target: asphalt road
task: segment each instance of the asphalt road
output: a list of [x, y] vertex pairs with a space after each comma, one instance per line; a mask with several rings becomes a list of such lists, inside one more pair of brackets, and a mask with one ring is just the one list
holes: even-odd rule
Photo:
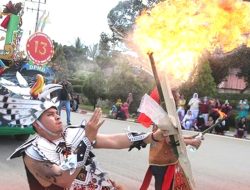
[[[197, 190], [250, 190], [250, 150], [250, 140], [237, 139], [230, 137], [219, 136], [207, 134], [203, 143], [199, 150], [195, 152], [188, 151], [189, 158], [191, 163]], [[118, 182], [123, 184], [127, 190], [138, 190], [147, 168], [148, 147], [140, 151], [134, 150], [130, 152], [127, 150], [94, 150], [95, 153], [100, 164], [103, 169], [109, 172], [110, 176]], [[10, 137], [0, 137], [0, 190], [24, 190], [29, 189], [26, 180], [26, 176], [21, 158], [8, 161], [6, 159], [21, 143]], [[104, 119], [106, 120], [101, 128], [100, 132], [105, 133], [120, 133], [125, 131], [128, 126], [130, 126], [132, 130], [143, 131], [151, 130], [144, 128], [138, 124], [132, 122], [128, 122], [108, 119]], [[72, 113], [72, 124], [79, 124], [83, 118], [89, 119], [90, 115], [89, 114], [81, 115], [83, 114]], [[65, 114], [63, 111], [62, 116], [65, 123]], [[150, 190], [153, 189], [152, 184]]]

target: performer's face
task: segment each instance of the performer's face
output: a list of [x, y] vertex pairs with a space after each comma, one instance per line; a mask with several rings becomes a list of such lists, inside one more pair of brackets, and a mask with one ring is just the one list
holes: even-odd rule
[[44, 126], [45, 127], [52, 132], [57, 134], [60, 135], [62, 133], [63, 129], [62, 121], [61, 120], [59, 115], [58, 114], [57, 109], [56, 109], [52, 107], [52, 108], [49, 109], [44, 112], [41, 116], [39, 120], [40, 120], [40, 121]]

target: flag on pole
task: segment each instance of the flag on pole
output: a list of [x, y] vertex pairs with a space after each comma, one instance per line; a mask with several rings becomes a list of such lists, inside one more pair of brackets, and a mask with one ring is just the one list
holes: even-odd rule
[[[137, 122], [141, 123], [141, 124], [147, 128], [150, 127], [151, 123], [152, 125], [152, 120], [144, 113], [140, 113], [139, 118], [138, 116]], [[150, 97], [154, 100], [159, 104], [160, 103], [160, 99], [159, 94], [156, 86], [151, 92]]]

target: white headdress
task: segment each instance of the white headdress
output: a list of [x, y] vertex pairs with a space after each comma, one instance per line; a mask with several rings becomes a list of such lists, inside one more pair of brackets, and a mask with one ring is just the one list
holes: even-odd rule
[[[52, 84], [44, 85], [44, 81], [42, 75], [37, 75], [37, 80], [35, 84], [34, 84], [32, 88], [26, 87], [18, 86], [11, 82], [1, 86], [7, 87], [7, 89], [20, 96], [20, 98], [16, 98], [7, 96], [0, 95], [0, 124], [6, 123], [16, 125], [29, 125], [39, 118], [42, 113], [46, 110], [52, 107], [57, 107], [58, 105], [56, 99], [58, 98], [50, 99], [50, 93], [54, 91], [62, 88], [62, 86], [58, 84]], [[23, 88], [25, 88], [25, 93]]]

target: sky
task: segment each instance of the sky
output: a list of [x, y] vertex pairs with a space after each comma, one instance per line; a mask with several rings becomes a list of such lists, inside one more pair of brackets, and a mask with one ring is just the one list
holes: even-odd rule
[[[77, 37], [79, 37], [84, 45], [90, 45], [98, 43], [101, 32], [105, 32], [110, 33], [107, 21], [107, 16], [110, 10], [118, 4], [119, 0], [53, 0], [46, 0], [46, 4], [41, 4], [40, 9], [49, 12], [49, 16], [48, 21], [44, 28], [43, 32], [47, 34], [51, 39], [62, 44], [69, 45], [73, 45]], [[23, 23], [22, 28], [24, 32], [22, 40], [22, 44], [25, 44], [30, 34], [34, 33], [35, 29], [35, 25], [37, 13], [26, 8], [33, 8], [37, 9], [38, 5], [37, 3], [32, 3], [28, 1], [25, 1], [25, 11], [23, 17]], [[0, 0], [0, 7], [3, 11], [3, 6], [10, 0]], [[22, 2], [24, 0], [12, 0], [13, 3]], [[39, 17], [43, 14], [40, 12]], [[3, 19], [0, 19], [0, 23], [1, 23]], [[44, 0], [39, 1], [44, 2]]]

